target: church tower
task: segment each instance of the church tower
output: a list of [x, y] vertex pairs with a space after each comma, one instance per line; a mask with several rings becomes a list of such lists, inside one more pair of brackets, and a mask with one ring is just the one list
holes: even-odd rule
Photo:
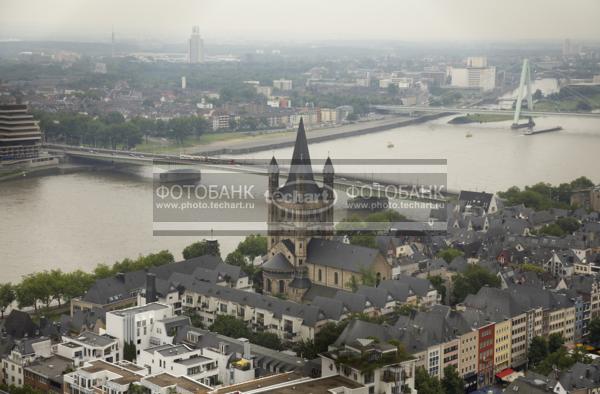
[[284, 185], [279, 188], [279, 165], [273, 156], [268, 168], [268, 242], [270, 258], [263, 266], [264, 289], [265, 293], [276, 294], [283, 293], [292, 299], [300, 298], [310, 286], [305, 264], [308, 258], [309, 244], [312, 238], [324, 238], [331, 239], [333, 235], [334, 172], [332, 160], [328, 157], [323, 170], [323, 187], [318, 185], [314, 177], [303, 120], [301, 118], [298, 129], [288, 176]]

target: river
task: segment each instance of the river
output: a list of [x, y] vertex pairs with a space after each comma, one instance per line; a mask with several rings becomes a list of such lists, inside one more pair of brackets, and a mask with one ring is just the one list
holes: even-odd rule
[[[94, 171], [63, 175], [21, 178], [0, 184], [0, 282], [18, 281], [22, 275], [46, 269], [59, 268], [65, 271], [77, 269], [90, 270], [98, 263], [112, 263], [117, 260], [166, 249], [179, 258], [184, 247], [199, 238], [174, 236], [155, 237], [152, 233], [152, 195], [151, 168], [140, 168], [130, 172]], [[585, 174], [596, 183], [600, 182], [599, 158], [600, 144], [600, 120], [572, 117], [536, 118], [539, 127], [562, 125], [563, 131], [527, 137], [509, 129], [511, 121], [485, 124], [447, 125], [448, 118], [378, 133], [312, 144], [310, 148], [312, 157], [326, 157], [329, 152], [334, 161], [344, 158], [444, 158], [448, 160], [448, 186], [452, 189], [468, 189], [492, 191], [502, 190], [513, 185], [521, 186], [539, 181], [554, 183], [564, 182]], [[279, 150], [255, 153], [247, 156], [265, 158], [274, 154], [279, 158], [290, 158], [291, 147]], [[223, 255], [234, 249], [241, 237], [219, 237]], [[386, 148], [390, 141], [394, 148]]]

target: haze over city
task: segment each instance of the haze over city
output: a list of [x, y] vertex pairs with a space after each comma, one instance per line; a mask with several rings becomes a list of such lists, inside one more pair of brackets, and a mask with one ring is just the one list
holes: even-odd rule
[[45, 40], [109, 40], [112, 25], [121, 39], [150, 39], [176, 43], [186, 38], [190, 25], [200, 25], [204, 37], [215, 39], [286, 41], [329, 40], [473, 41], [547, 40], [568, 37], [588, 40], [600, 36], [600, 26], [596, 18], [600, 13], [600, 2], [593, 0], [574, 0], [566, 3], [558, 0], [501, 1], [456, 0], [452, 1], [426, 0], [417, 1], [387, 0], [372, 2], [360, 0], [336, 0], [332, 1], [310, 0], [303, 1], [257, 0], [184, 0], [167, 3], [155, 0], [108, 1], [70, 0], [47, 1], [41, 0], [3, 0], [0, 4], [0, 39], [15, 38]]

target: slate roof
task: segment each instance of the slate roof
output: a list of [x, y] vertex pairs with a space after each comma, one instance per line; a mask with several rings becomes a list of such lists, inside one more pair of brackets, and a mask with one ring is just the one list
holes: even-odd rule
[[464, 305], [468, 306], [483, 312], [486, 316], [492, 320], [498, 321], [513, 317], [532, 309], [540, 308], [547, 309], [555, 309], [573, 306], [573, 303], [567, 296], [539, 288], [526, 285], [509, 285], [508, 289], [503, 289], [493, 288], [485, 286], [481, 288], [477, 294], [469, 294], [464, 301]]
[[566, 371], [561, 371], [557, 379], [566, 391], [570, 392], [583, 389], [593, 389], [600, 388], [600, 366], [597, 364], [585, 364], [578, 362]]
[[[131, 292], [145, 288], [146, 280], [146, 274], [149, 272], [156, 274], [157, 286], [157, 291], [161, 286], [163, 291], [168, 290], [169, 285], [164, 285], [164, 281], [168, 281], [171, 276], [176, 273], [187, 275], [192, 275], [198, 268], [203, 269], [203, 274], [210, 270], [212, 271], [219, 267], [225, 266], [220, 257], [210, 255], [206, 255], [191, 259], [150, 268], [147, 270], [140, 270], [126, 273], [119, 276], [101, 279], [97, 280], [90, 288], [83, 297], [83, 301], [103, 305], [123, 299], [129, 298]], [[163, 286], [158, 285], [163, 281]]]
[[28, 313], [15, 309], [13, 309], [6, 317], [4, 323], [4, 329], [8, 335], [16, 339], [20, 339], [26, 337], [31, 338], [35, 336], [38, 329], [38, 327], [33, 321]]
[[294, 271], [294, 267], [282, 253], [278, 253], [272, 257], [260, 267], [266, 271], [282, 272], [287, 273], [291, 273]]
[[461, 203], [468, 205], [480, 207], [487, 211], [492, 200], [493, 194], [489, 193], [481, 192], [465, 191], [461, 191], [458, 198]]
[[195, 278], [188, 277], [185, 283], [181, 283], [185, 289], [202, 295], [218, 298], [242, 305], [246, 305], [271, 311], [275, 317], [280, 318], [283, 314], [303, 319], [304, 325], [313, 326], [317, 322], [325, 318], [321, 311], [315, 306], [299, 304], [298, 303], [252, 292], [216, 285], [206, 282], [201, 281]]
[[372, 265], [380, 254], [378, 250], [365, 247], [341, 243], [318, 238], [312, 238], [308, 245], [306, 263], [320, 265], [358, 273], [360, 272], [361, 268], [366, 268]]

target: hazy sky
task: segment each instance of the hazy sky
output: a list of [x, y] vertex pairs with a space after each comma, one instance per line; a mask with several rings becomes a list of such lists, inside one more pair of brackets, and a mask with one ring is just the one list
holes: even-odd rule
[[112, 24], [119, 38], [157, 39], [167, 42], [181, 42], [190, 34], [192, 24], [200, 24], [201, 34], [208, 39], [266, 39], [276, 41], [328, 39], [387, 39], [411, 41], [555, 39], [569, 38], [595, 40], [600, 38], [600, 0], [332, 0], [40, 0], [0, 0], [0, 38], [108, 40]]

